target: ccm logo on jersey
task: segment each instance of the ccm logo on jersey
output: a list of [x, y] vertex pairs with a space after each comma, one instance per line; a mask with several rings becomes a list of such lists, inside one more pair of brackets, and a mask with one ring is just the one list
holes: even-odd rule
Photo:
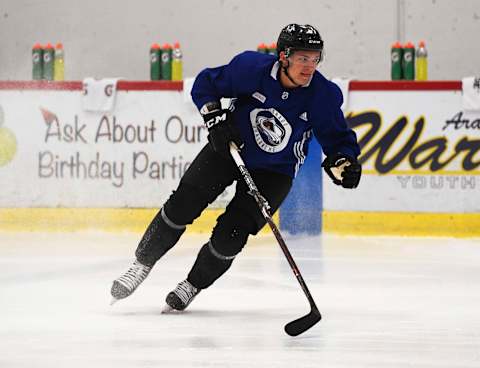
[[223, 114], [214, 116], [209, 120], [205, 122], [206, 127], [209, 129], [210, 129], [214, 126], [222, 122], [225, 122], [227, 119], [227, 114], [225, 111]]

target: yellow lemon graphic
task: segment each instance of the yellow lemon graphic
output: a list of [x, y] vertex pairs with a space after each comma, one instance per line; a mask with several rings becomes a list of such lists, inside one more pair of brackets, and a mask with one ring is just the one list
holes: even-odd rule
[[12, 131], [7, 128], [0, 126], [0, 167], [4, 166], [12, 160], [16, 152], [17, 148], [17, 142], [15, 136]]

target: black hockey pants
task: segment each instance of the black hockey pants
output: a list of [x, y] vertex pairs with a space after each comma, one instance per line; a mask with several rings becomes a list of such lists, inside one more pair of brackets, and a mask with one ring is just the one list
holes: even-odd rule
[[[225, 212], [218, 217], [209, 242], [202, 247], [187, 279], [195, 286], [202, 289], [208, 287], [230, 267], [235, 256], [242, 250], [250, 234], [257, 234], [266, 222], [253, 197], [248, 193], [248, 189], [240, 175], [237, 167], [231, 157], [224, 158], [212, 150], [208, 143], [196, 157], [183, 176], [177, 189], [172, 194], [150, 225], [136, 251], [137, 259], [144, 264], [152, 265], [175, 244], [183, 233], [187, 224], [191, 224], [202, 212], [210, 204], [231, 184], [236, 181], [235, 195], [226, 208]], [[291, 188], [292, 180], [289, 176], [265, 170], [251, 170], [250, 172], [261, 194], [268, 200], [273, 212], [277, 210]]]

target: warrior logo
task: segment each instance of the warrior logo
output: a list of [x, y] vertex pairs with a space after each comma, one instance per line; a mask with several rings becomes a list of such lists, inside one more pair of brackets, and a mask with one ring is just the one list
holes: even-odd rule
[[263, 150], [270, 153], [276, 153], [282, 151], [287, 145], [292, 132], [292, 128], [286, 119], [276, 110], [274, 108], [266, 109], [257, 108], [251, 111], [250, 116], [252, 127], [257, 145]]

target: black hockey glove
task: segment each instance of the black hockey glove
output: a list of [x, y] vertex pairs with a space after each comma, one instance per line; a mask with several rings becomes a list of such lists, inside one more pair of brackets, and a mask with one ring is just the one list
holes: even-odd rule
[[360, 180], [362, 168], [356, 159], [347, 155], [341, 153], [337, 153], [326, 157], [322, 164], [322, 166], [326, 172], [336, 185], [340, 185], [345, 188], [356, 188], [358, 185]]
[[226, 109], [218, 110], [203, 115], [204, 121], [209, 133], [208, 140], [214, 151], [225, 156], [229, 156], [229, 143], [234, 142], [239, 149], [244, 145], [239, 132], [234, 124], [231, 112]]

